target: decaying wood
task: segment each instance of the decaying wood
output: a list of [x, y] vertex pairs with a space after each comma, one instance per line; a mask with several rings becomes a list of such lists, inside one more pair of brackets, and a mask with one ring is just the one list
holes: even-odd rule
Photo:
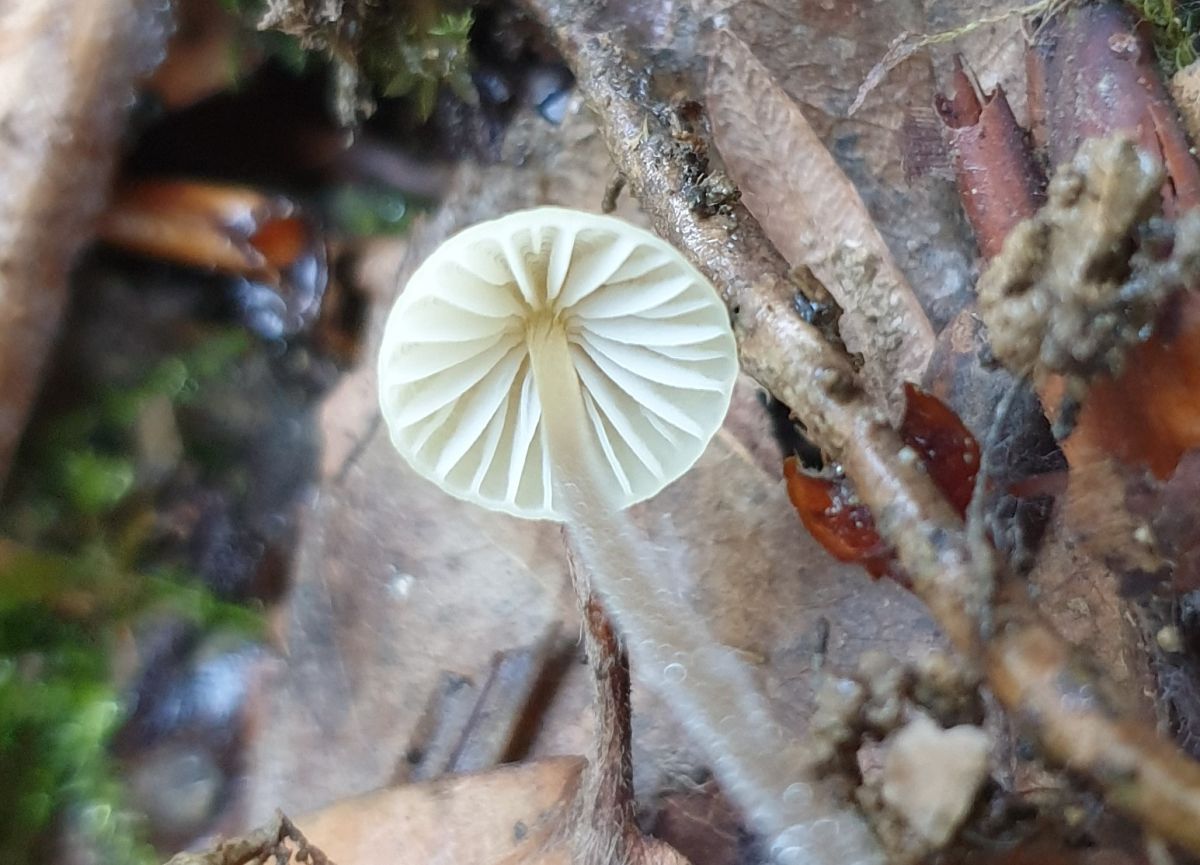
[[[683, 162], [697, 159], [695, 144], [675, 139], [669, 125], [673, 107], [659, 100], [645, 66], [589, 23], [588, 6], [575, 0], [531, 0], [531, 6], [550, 26], [598, 117], [614, 161], [660, 233], [682, 250], [716, 283], [732, 313], [744, 368], [801, 417], [814, 441], [842, 465], [877, 518], [881, 531], [893, 544], [915, 587], [961, 654], [991, 675], [1012, 674], [997, 690], [1009, 710], [1019, 713], [1036, 686], [1064, 682], [1074, 662], [1060, 637], [1039, 623], [1022, 596], [1005, 603], [1005, 622], [1029, 619], [1031, 626], [1006, 628], [995, 648], [985, 650], [985, 639], [994, 629], [991, 600], [995, 566], [988, 549], [970, 544], [963, 525], [924, 474], [903, 456], [899, 437], [865, 395], [846, 358], [796, 315], [792, 303], [796, 288], [788, 266], [747, 211], [738, 204], [730, 207], [735, 226], [697, 214], [688, 204], [689, 177]], [[1074, 766], [1107, 793], [1112, 804], [1157, 829], [1167, 838], [1200, 852], [1200, 776], [1186, 756], [1128, 722], [1108, 718], [1107, 723], [1131, 725], [1139, 733], [1121, 740], [1136, 761], [1154, 769], [1150, 774], [1107, 774], [1103, 760], [1084, 761]], [[1058, 698], [1038, 701], [1039, 723], [1031, 728], [1048, 754], [1063, 757], [1062, 743], [1050, 735], [1073, 722], [1106, 723], [1060, 686]], [[1012, 657], [1034, 657], [1044, 663], [1028, 668], [1008, 662]], [[1174, 809], [1154, 810], [1164, 800]]]
[[163, 5], [155, 0], [18, 0], [5, 4], [0, 16], [0, 225], [0, 482], [2, 486], [38, 386], [68, 295], [67, 285], [71, 264], [91, 233], [91, 223], [104, 204], [108, 177], [136, 81], [159, 61], [166, 41], [167, 22]]
[[559, 757], [503, 766], [483, 773], [453, 776], [378, 790], [348, 798], [296, 819], [311, 843], [321, 848], [329, 858], [345, 865], [384, 863], [391, 865], [429, 865], [434, 862], [458, 865], [568, 865], [571, 860], [562, 831], [577, 795], [584, 760], [577, 757]]

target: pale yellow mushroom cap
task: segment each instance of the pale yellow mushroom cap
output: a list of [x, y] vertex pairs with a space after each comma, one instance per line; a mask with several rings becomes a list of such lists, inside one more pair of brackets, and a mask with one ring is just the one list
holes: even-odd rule
[[684, 473], [697, 460], [725, 417], [737, 371], [736, 348], [726, 309], [712, 286], [679, 252], [658, 237], [614, 218], [550, 207], [517, 212], [467, 229], [444, 242], [415, 272], [389, 315], [378, 362], [381, 409], [396, 448], [415, 470], [458, 498], [526, 518], [563, 519], [555, 501], [553, 467], [544, 426], [539, 398], [530, 360], [530, 336], [539, 329], [562, 328], [573, 368], [561, 373], [576, 378], [587, 419], [585, 437], [595, 446], [598, 483], [620, 508], [648, 498]]

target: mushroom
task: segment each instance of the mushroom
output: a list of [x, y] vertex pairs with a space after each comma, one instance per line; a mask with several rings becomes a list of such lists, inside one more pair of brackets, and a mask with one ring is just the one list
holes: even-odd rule
[[520, 517], [561, 521], [568, 526], [578, 560], [619, 625], [642, 678], [661, 692], [669, 690], [681, 720], [708, 756], [727, 790], [776, 841], [782, 859], [799, 861], [818, 845], [849, 853], [834, 862], [872, 861], [854, 855], [856, 833], [865, 829], [824, 813], [811, 827], [814, 808], [808, 785], [796, 785], [797, 763], [782, 758], [790, 739], [772, 720], [751, 673], [735, 653], [717, 643], [686, 601], [662, 590], [656, 576], [672, 566], [622, 511], [660, 491], [694, 465], [725, 418], [738, 369], [736, 347], [726, 308], [712, 286], [680, 253], [660, 238], [614, 218], [545, 206], [473, 226], [447, 240], [415, 271], [388, 318], [379, 359], [380, 403], [394, 446], [415, 470], [455, 497]]
[[701, 274], [664, 241], [617, 219], [550, 207], [516, 213], [469, 228], [447, 241], [415, 272], [388, 319], [380, 359], [381, 403], [395, 447], [416, 470], [456, 497], [521, 517], [574, 522], [580, 507], [613, 512], [654, 495], [695, 463], [726, 415], [737, 370], [736, 348], [723, 304]]

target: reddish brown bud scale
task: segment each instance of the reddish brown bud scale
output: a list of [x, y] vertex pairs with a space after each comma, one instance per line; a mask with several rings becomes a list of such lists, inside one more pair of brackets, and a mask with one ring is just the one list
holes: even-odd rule
[[[908, 579], [898, 568], [894, 551], [879, 535], [869, 508], [859, 502], [849, 482], [842, 476], [830, 478], [806, 472], [795, 457], [785, 459], [784, 471], [789, 497], [803, 524], [830, 554], [840, 561], [860, 564], [875, 578], [889, 576], [907, 586]], [[953, 507], [964, 517], [971, 500], [980, 461], [980, 451], [978, 443], [956, 414], [937, 398], [907, 382], [905, 415], [899, 430], [901, 438], [923, 463], [931, 478]]]
[[895, 553], [879, 536], [869, 509], [857, 502], [849, 485], [844, 478], [830, 479], [807, 473], [795, 457], [788, 457], [783, 465], [789, 497], [803, 524], [828, 553], [840, 561], [861, 564], [875, 579], [886, 575]]
[[911, 384], [906, 384], [906, 411], [900, 430], [902, 440], [917, 452], [933, 481], [960, 515], [964, 517], [971, 500], [980, 461], [980, 446], [956, 413], [935, 396]]

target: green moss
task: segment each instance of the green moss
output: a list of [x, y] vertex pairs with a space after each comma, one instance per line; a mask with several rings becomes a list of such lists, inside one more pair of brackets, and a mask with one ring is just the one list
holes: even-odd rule
[[1129, 4], [1141, 18], [1152, 25], [1154, 32], [1154, 43], [1157, 54], [1167, 73], [1171, 74], [1197, 61], [1197, 28], [1200, 24], [1197, 20], [1198, 4], [1171, 0], [1128, 0]]
[[419, 118], [426, 119], [433, 113], [439, 88], [445, 84], [463, 101], [473, 101], [476, 96], [470, 73], [468, 38], [473, 21], [472, 12], [439, 12], [427, 22], [393, 19], [372, 29], [362, 46], [360, 65], [367, 79], [386, 97], [406, 97], [410, 99]]
[[419, 202], [410, 201], [409, 197], [392, 189], [354, 184], [344, 184], [331, 189], [323, 205], [329, 222], [342, 236], [363, 237], [400, 234], [407, 231], [416, 210], [424, 205]]
[[469, 33], [473, 22], [470, 0], [411, 0], [401, 3], [378, 3], [373, 0], [336, 0], [332, 3], [299, 0], [232, 0], [233, 7], [247, 17], [263, 10], [260, 25], [293, 37], [304, 50], [321, 53], [332, 65], [335, 107], [340, 119], [349, 124], [372, 112], [375, 95], [409, 100], [417, 117], [427, 119], [434, 109], [439, 88], [446, 86], [464, 100], [471, 101], [477, 97], [470, 75]]
[[90, 402], [41, 421], [31, 433], [0, 511], [0, 816], [0, 865], [24, 865], [45, 857], [45, 835], [54, 825], [66, 825], [103, 863], [138, 865], [156, 860], [144, 842], [138, 818], [125, 807], [120, 779], [107, 750], [112, 735], [123, 719], [124, 708], [113, 684], [112, 651], [120, 633], [149, 612], [167, 611], [202, 628], [260, 633], [261, 617], [254, 611], [220, 601], [185, 574], [141, 568], [148, 511], [137, 503], [133, 426], [150, 400], [165, 397], [177, 404], [195, 400], [206, 382], [225, 375], [249, 344], [244, 335], [232, 332], [204, 340], [193, 350], [160, 362], [132, 385], [102, 389]]
[[0, 849], [0, 864], [13, 865], [34, 861], [41, 835], [55, 818], [68, 816], [100, 861], [117, 864], [154, 862], [153, 852], [139, 838], [135, 818], [122, 806], [121, 790], [105, 746], [120, 721], [119, 702], [109, 682], [105, 652], [91, 645], [97, 634], [62, 622], [40, 606], [31, 605], [0, 616], [0, 763]]

